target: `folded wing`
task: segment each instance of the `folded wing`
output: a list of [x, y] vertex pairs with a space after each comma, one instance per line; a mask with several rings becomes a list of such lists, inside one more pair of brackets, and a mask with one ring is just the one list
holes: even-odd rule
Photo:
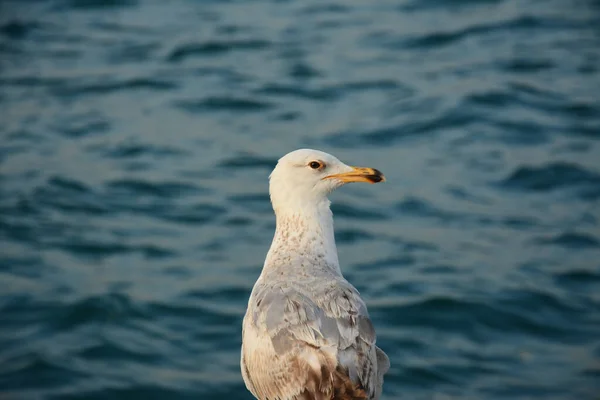
[[[376, 336], [365, 305], [355, 288], [345, 281], [325, 288], [321, 287], [317, 291], [310, 287], [302, 288], [279, 285], [256, 285], [244, 323], [244, 335], [255, 336], [254, 342], [262, 344], [249, 351], [243, 351], [244, 377], [257, 398], [296, 399], [377, 399], [381, 391], [383, 375], [389, 367], [387, 356], [375, 344]], [[269, 366], [260, 368], [261, 363]]]

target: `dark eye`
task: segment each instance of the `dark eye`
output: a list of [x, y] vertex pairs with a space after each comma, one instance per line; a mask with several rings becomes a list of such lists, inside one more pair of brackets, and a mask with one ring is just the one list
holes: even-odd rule
[[320, 163], [322, 162], [315, 161], [311, 161], [308, 165], [313, 169], [320, 169], [324, 167], [324, 164]]

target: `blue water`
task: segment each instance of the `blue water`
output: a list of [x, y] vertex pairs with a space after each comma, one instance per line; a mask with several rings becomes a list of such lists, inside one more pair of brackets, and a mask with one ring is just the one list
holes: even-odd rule
[[377, 167], [388, 176], [386, 184], [346, 186], [332, 196], [342, 271], [365, 297], [378, 334], [378, 344], [389, 354], [392, 366], [384, 387], [384, 399], [578, 399], [599, 400], [600, 380], [600, 3], [595, 0], [492, 0], [306, 1], [12, 0], [0, 4], [0, 399], [249, 399], [238, 368], [242, 315], [273, 235], [274, 220], [268, 197], [267, 177], [280, 155], [305, 146], [330, 152], [349, 164]]

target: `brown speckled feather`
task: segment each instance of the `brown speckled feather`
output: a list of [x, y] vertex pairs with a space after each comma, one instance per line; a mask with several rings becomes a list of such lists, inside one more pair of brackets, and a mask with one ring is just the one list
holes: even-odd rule
[[306, 389], [300, 394], [294, 400], [368, 400], [368, 395], [360, 386], [351, 381], [346, 371], [339, 367], [334, 371], [330, 371], [323, 367], [319, 374], [314, 374], [308, 379], [311, 381]]

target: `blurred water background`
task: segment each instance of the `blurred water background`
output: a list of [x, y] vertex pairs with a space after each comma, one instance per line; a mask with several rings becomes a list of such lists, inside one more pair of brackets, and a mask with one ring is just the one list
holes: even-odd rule
[[0, 399], [249, 399], [238, 368], [242, 315], [275, 230], [266, 178], [280, 156], [305, 146], [330, 152], [349, 164], [379, 167], [389, 179], [385, 185], [349, 185], [333, 195], [338, 250], [345, 275], [364, 295], [378, 333], [378, 342], [393, 362], [385, 384], [384, 399], [599, 399], [600, 376], [600, 3], [596, 0], [400, 0], [394, 1], [308, 0], [304, 1], [82, 0], [1, 1], [0, 12]]

